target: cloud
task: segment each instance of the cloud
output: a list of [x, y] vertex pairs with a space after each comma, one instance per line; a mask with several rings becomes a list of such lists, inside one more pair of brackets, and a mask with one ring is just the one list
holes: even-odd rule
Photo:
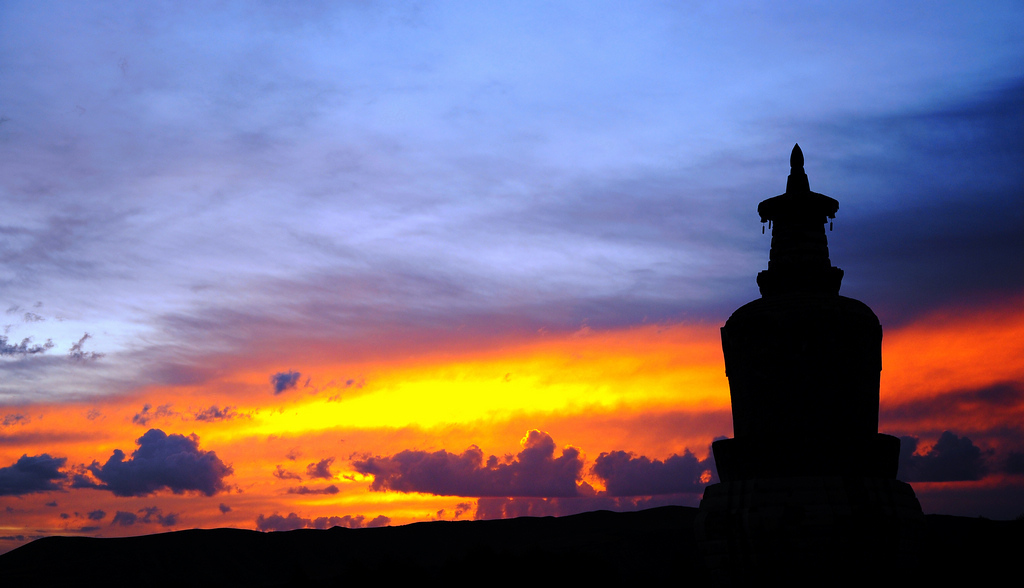
[[76, 475], [75, 487], [91, 487], [109, 490], [117, 496], [146, 496], [163, 489], [168, 489], [175, 493], [196, 492], [209, 496], [225, 490], [224, 478], [233, 473], [232, 468], [221, 461], [214, 452], [198, 449], [199, 438], [194, 434], [187, 437], [179, 434], [168, 435], [158, 429], [151, 429], [136, 441], [139, 446], [126, 461], [121, 449], [116, 449], [106, 463], [101, 466], [95, 461], [86, 468], [100, 483], [94, 483]]
[[221, 513], [225, 514], [232, 511], [231, 507], [223, 503], [220, 503], [218, 507]]
[[163, 527], [170, 527], [176, 525], [178, 522], [179, 513], [170, 513], [165, 516], [159, 507], [153, 506], [140, 509], [135, 513], [123, 511], [117, 511], [110, 524], [112, 526], [116, 525], [123, 526], [131, 526], [137, 524], [157, 524]]
[[34, 493], [61, 490], [61, 485], [67, 478], [67, 474], [59, 470], [66, 464], [66, 458], [56, 458], [46, 454], [31, 456], [25, 454], [10, 466], [0, 468], [0, 496], [17, 496]]
[[880, 421], [888, 430], [905, 431], [919, 431], [922, 422], [956, 422], [965, 414], [971, 414], [974, 425], [979, 434], [984, 430], [992, 431], [1016, 429], [1024, 418], [1024, 382], [999, 382], [981, 388], [956, 390], [899, 403], [886, 403], [881, 406]]
[[289, 513], [286, 518], [276, 513], [266, 516], [259, 514], [256, 520], [256, 529], [263, 532], [272, 531], [287, 531], [304, 528], [311, 526], [312, 522], [310, 519], [302, 518], [295, 513]]
[[97, 509], [88, 513], [87, 516], [90, 520], [97, 520], [95, 521], [101, 520], [105, 517], [107, 513], [105, 511]]
[[275, 396], [285, 391], [295, 388], [301, 375], [299, 372], [291, 371], [274, 373], [270, 379], [273, 386]]
[[5, 414], [1, 420], [0, 418], [0, 425], [5, 426], [11, 426], [17, 424], [21, 425], [29, 423], [31, 418], [27, 415], [18, 413]]
[[682, 456], [673, 455], [663, 462], [659, 460], [651, 460], [645, 456], [635, 457], [630, 453], [619, 451], [600, 454], [591, 471], [605, 482], [608, 496], [649, 496], [653, 495], [702, 492], [705, 486], [714, 480], [716, 472], [710, 452], [707, 460], [699, 460], [687, 448]]
[[611, 497], [603, 494], [588, 496], [540, 498], [526, 497], [483, 497], [478, 500], [476, 513], [474, 518], [479, 520], [524, 517], [566, 516], [599, 510], [607, 510], [619, 512], [634, 511], [670, 505], [696, 507], [700, 500], [700, 494], [688, 493], [665, 495], [649, 497]]
[[570, 446], [563, 449], [561, 456], [554, 458], [555, 443], [549, 434], [532, 429], [521, 441], [522, 451], [513, 458], [503, 461], [492, 455], [485, 462], [483, 452], [475, 445], [458, 455], [443, 450], [432, 453], [406, 450], [389, 457], [372, 457], [352, 462], [353, 469], [362, 474], [375, 476], [370, 488], [375, 491], [423, 492], [440, 495], [491, 497], [565, 497], [578, 495], [577, 483], [581, 478], [583, 460], [578, 449]]
[[300, 517], [295, 513], [290, 513], [285, 517], [275, 513], [269, 516], [259, 515], [256, 520], [256, 529], [263, 532], [272, 531], [287, 531], [305, 528], [312, 528], [321, 530], [333, 527], [342, 527], [354, 529], [359, 528], [385, 527], [392, 521], [388, 516], [380, 515], [367, 522], [365, 516], [361, 515], [352, 516], [348, 515], [343, 516], [319, 517], [315, 519]]
[[44, 344], [31, 345], [31, 338], [24, 338], [19, 344], [8, 343], [8, 337], [0, 335], [0, 356], [13, 356], [22, 355], [20, 356], [42, 354], [54, 347], [52, 340], [48, 339]]
[[171, 408], [173, 404], [167, 404], [159, 406], [155, 411], [150, 412], [152, 406], [149, 404], [145, 404], [140, 412], [133, 416], [132, 423], [145, 426], [150, 421], [154, 419], [172, 417], [179, 414]]
[[308, 464], [306, 471], [306, 474], [311, 478], [333, 479], [335, 476], [329, 469], [331, 464], [335, 461], [335, 457], [331, 457], [318, 461], [320, 462]]
[[105, 354], [94, 352], [85, 352], [82, 348], [86, 340], [90, 339], [91, 335], [86, 332], [79, 340], [70, 347], [68, 355], [73, 361], [89, 361], [98, 359], [103, 357]]
[[[835, 142], [840, 159], [836, 168], [848, 176], [842, 184], [847, 193], [874, 194], [886, 199], [886, 205], [858, 205], [839, 196], [841, 206], [836, 228], [850, 228], [829, 242], [837, 266], [870, 268], [870, 272], [849, 272], [843, 284], [867, 290], [864, 297], [889, 324], [889, 317], [906, 320], [931, 308], [986, 300], [996, 294], [1016, 294], [1024, 287], [1024, 234], [1018, 229], [1024, 222], [1024, 209], [1017, 205], [1024, 186], [1018, 163], [1024, 156], [1024, 138], [1017, 130], [1024, 124], [1024, 84], [1019, 79], [1008, 85], [957, 103], [924, 110], [855, 118], [837, 124], [825, 141]], [[868, 146], [857, 153], [842, 153], [857, 145]], [[812, 174], [812, 188], [830, 193], [829, 186], [814, 187]]]
[[242, 416], [235, 412], [235, 407], [227, 406], [220, 408], [213, 404], [209, 409], [202, 410], [193, 413], [194, 419], [198, 421], [211, 422], [230, 420]]
[[144, 513], [139, 522], [146, 524], [155, 523], [161, 526], [166, 527], [174, 526], [178, 521], [179, 513], [169, 513], [165, 516], [160, 508], [154, 506], [152, 507], [145, 507], [137, 512]]
[[138, 518], [136, 514], [124, 511], [117, 511], [110, 524], [112, 526], [116, 525], [125, 526], [131, 526], [135, 524]]
[[901, 438], [900, 460], [898, 478], [907, 482], [971, 481], [981, 479], [987, 471], [984, 457], [992, 452], [983, 453], [968, 437], [959, 437], [949, 431], [944, 431], [936, 443], [926, 454], [920, 455], [916, 453], [919, 440], [915, 437], [907, 436]]
[[297, 474], [284, 470], [282, 466], [278, 464], [276, 467], [276, 471], [272, 473], [276, 477], [283, 480], [290, 479], [301, 481], [303, 479]]
[[322, 494], [336, 494], [340, 491], [337, 486], [333, 484], [321, 489], [312, 489], [302, 485], [288, 489], [287, 492], [290, 494], [309, 495]]

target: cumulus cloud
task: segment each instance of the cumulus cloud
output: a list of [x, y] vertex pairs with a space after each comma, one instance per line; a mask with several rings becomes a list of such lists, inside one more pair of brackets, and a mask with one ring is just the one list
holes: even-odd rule
[[220, 503], [218, 507], [221, 513], [225, 514], [232, 511], [231, 507], [223, 503]]
[[475, 444], [459, 455], [444, 451], [430, 452], [406, 450], [392, 456], [370, 458], [352, 461], [353, 469], [362, 474], [375, 476], [370, 488], [376, 491], [422, 492], [440, 495], [488, 497], [527, 496], [539, 497], [552, 496], [568, 497], [578, 495], [577, 482], [581, 479], [583, 460], [578, 449], [570, 446], [563, 449], [560, 457], [554, 457], [555, 443], [548, 433], [533, 429], [520, 441], [523, 449], [511, 459], [502, 460], [492, 455], [485, 460], [483, 452]]
[[167, 435], [160, 429], [151, 429], [136, 441], [139, 446], [126, 461], [124, 451], [117, 448], [103, 466], [94, 461], [87, 469], [98, 482], [93, 482], [80, 475], [75, 477], [74, 487], [91, 487], [109, 490], [118, 496], [146, 496], [163, 489], [168, 489], [175, 493], [196, 492], [211, 496], [225, 489], [224, 478], [233, 473], [232, 468], [221, 461], [214, 452], [199, 449], [199, 438], [194, 434], [187, 436], [176, 434]]
[[319, 461], [319, 462], [308, 464], [306, 471], [306, 474], [311, 478], [333, 479], [335, 476], [329, 469], [331, 464], [335, 461], [335, 457], [330, 457]]
[[273, 393], [276, 395], [296, 387], [301, 374], [295, 371], [288, 371], [273, 374], [270, 379], [273, 386]]
[[378, 516], [369, 521], [362, 515], [353, 516], [349, 515], [342, 516], [320, 517], [313, 519], [300, 517], [295, 513], [290, 513], [285, 517], [275, 513], [269, 516], [259, 515], [256, 520], [256, 529], [263, 532], [272, 531], [287, 531], [305, 528], [325, 529], [337, 526], [354, 529], [359, 528], [367, 528], [387, 526], [391, 522], [390, 518], [383, 515]]
[[918, 438], [909, 436], [901, 437], [901, 446], [898, 479], [909, 482], [965, 481], [982, 479], [987, 470], [984, 458], [991, 452], [983, 452], [966, 436], [960, 437], [949, 431], [944, 431], [933, 447], [925, 455], [917, 454]]
[[290, 494], [308, 495], [319, 494], [337, 494], [339, 490], [337, 486], [332, 484], [332, 485], [319, 489], [313, 489], [303, 485], [296, 487], [290, 488], [286, 491]]
[[687, 448], [682, 456], [673, 455], [664, 461], [650, 459], [644, 456], [636, 457], [629, 453], [622, 451], [603, 453], [598, 457], [591, 471], [604, 482], [608, 496], [644, 496], [669, 494], [702, 492], [705, 486], [714, 480], [715, 469], [710, 457], [706, 460], [699, 460]]
[[90, 520], [97, 520], [95, 521], [101, 520], [106, 517], [106, 512], [102, 510], [97, 509], [88, 513], [87, 516]]
[[52, 491], [61, 489], [61, 485], [67, 478], [67, 474], [59, 470], [66, 464], [66, 458], [58, 458], [45, 454], [29, 457], [26, 453], [13, 464], [0, 469], [0, 496], [17, 496], [27, 494]]

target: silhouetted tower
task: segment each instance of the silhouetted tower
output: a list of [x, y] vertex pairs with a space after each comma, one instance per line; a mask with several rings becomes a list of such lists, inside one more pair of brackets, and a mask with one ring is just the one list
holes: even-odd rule
[[896, 480], [900, 440], [878, 433], [882, 330], [877, 316], [864, 303], [838, 295], [844, 271], [831, 265], [824, 224], [831, 226], [839, 205], [835, 199], [810, 191], [800, 146], [793, 149], [786, 193], [760, 202], [757, 212], [772, 232], [769, 268], [756, 276], [762, 297], [736, 310], [721, 330], [727, 376], [729, 380], [735, 438], [715, 441], [713, 450], [721, 483], [706, 488], [696, 530], [711, 569], [734, 581], [853, 563], [865, 567], [912, 554], [922, 510], [910, 486]]

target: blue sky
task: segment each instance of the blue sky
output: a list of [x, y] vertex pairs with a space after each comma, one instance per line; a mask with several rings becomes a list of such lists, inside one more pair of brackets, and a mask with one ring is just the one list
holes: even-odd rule
[[751, 3], [304, 3], [297, 7], [270, 3], [12, 3], [0, 11], [0, 189], [5, 205], [1, 294], [10, 316], [8, 335], [67, 348], [88, 331], [94, 351], [138, 354], [184, 337], [229, 346], [224, 334], [254, 316], [306, 330], [324, 327], [366, 331], [379, 321], [434, 324], [505, 317], [533, 329], [628, 324], [646, 320], [723, 319], [733, 307], [757, 295], [752, 276], [764, 266], [767, 246], [754, 212], [757, 201], [783, 191], [790, 147], [802, 143], [812, 187], [842, 202], [832, 260], [847, 271], [846, 293], [864, 298], [891, 324], [953, 298], [1021, 290], [1021, 98], [1024, 85], [1024, 10], [1019, 3], [788, 3], [784, 9]]

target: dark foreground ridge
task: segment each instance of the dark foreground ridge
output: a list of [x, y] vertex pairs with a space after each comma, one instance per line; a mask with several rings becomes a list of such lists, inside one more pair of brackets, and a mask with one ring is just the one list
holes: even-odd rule
[[[672, 506], [627, 513], [600, 511], [571, 516], [480, 521], [436, 521], [386, 528], [310, 530], [265, 533], [238, 529], [189, 530], [127, 538], [46, 537], [0, 556], [0, 576], [5, 586], [50, 586], [97, 582], [101, 585], [280, 586], [333, 585], [367, 580], [439, 580], [454, 585], [483, 584], [496, 580], [548, 584], [554, 581], [617, 583], [669, 582], [703, 586], [710, 578], [698, 554], [692, 526], [698, 509]], [[923, 554], [915, 568], [894, 569], [881, 583], [891, 579], [932, 580], [1019, 578], [1019, 555], [1024, 547], [1024, 522], [928, 515]]]

